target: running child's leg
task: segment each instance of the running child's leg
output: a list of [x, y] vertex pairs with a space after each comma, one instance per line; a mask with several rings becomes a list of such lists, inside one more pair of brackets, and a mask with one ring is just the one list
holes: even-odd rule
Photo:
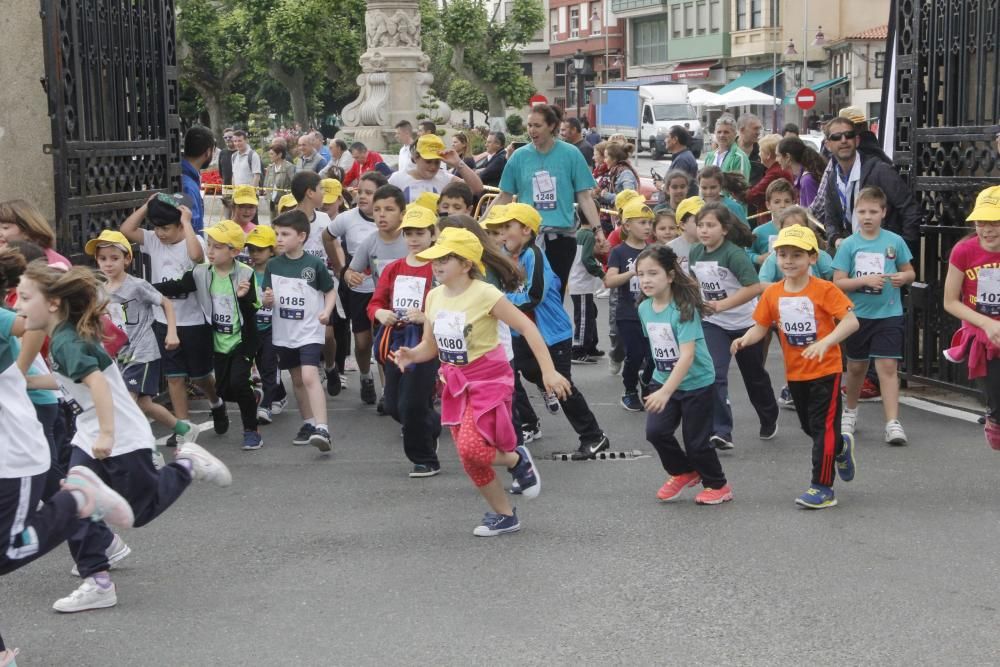
[[581, 350], [585, 348], [583, 336], [585, 330], [585, 314], [583, 300], [583, 295], [575, 294], [571, 294], [571, 298], [573, 309], [573, 347]]
[[293, 390], [303, 421], [309, 423], [314, 419], [308, 392], [304, 383], [302, 375], [302, 366], [289, 369], [293, 386]]
[[898, 360], [893, 358], [875, 358], [874, 363], [878, 375], [881, 392], [882, 403], [885, 416], [887, 422], [898, 419], [899, 391]]
[[622, 373], [623, 386], [626, 394], [637, 394], [640, 369], [645, 356], [644, 347], [648, 349], [648, 345], [644, 345], [640, 322], [636, 320], [623, 320], [618, 322], [618, 338], [624, 349], [624, 361]]
[[[694, 467], [676, 437], [675, 432], [681, 421], [681, 402], [672, 396], [665, 408], [659, 413], [647, 412], [645, 437], [648, 442], [653, 445], [658, 454], [663, 468], [669, 475], [674, 477], [694, 472]], [[660, 385], [654, 385], [651, 389], [655, 391], [659, 389]], [[711, 421], [709, 419], [709, 430]]]
[[681, 415], [681, 426], [687, 460], [700, 476], [704, 487], [711, 489], [720, 489], [726, 486], [727, 481], [716, 450], [710, 442], [715, 404], [713, 400], [714, 389], [710, 386], [703, 389], [688, 391], [677, 391], [670, 403], [678, 402]]
[[858, 361], [848, 359], [847, 364], [846, 393], [845, 406], [852, 410], [857, 409], [862, 384], [869, 366], [869, 359]]
[[316, 427], [328, 430], [328, 423], [326, 405], [326, 400], [320, 380], [318, 365], [310, 365], [306, 364], [299, 368], [303, 390], [309, 404], [310, 416], [315, 419]]
[[714, 385], [713, 434], [718, 436], [728, 441], [732, 441], [733, 419], [731, 409], [728, 403], [728, 373], [731, 357], [730, 353], [731, 339], [728, 333], [719, 326], [706, 322], [703, 326], [706, 343], [711, 355], [716, 376]]
[[748, 396], [758, 416], [761, 427], [761, 436], [773, 434], [777, 423], [779, 412], [772, 385], [770, 376], [765, 366], [766, 352], [763, 341], [740, 350], [735, 356], [736, 361], [744, 381]]

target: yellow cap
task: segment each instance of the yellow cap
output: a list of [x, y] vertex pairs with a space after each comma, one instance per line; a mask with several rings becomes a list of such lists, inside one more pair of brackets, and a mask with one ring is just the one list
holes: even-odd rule
[[432, 227], [438, 222], [438, 215], [425, 207], [414, 203], [406, 208], [400, 228], [427, 228]]
[[538, 233], [541, 225], [542, 219], [538, 212], [533, 206], [522, 203], [513, 203], [506, 206], [506, 210], [504, 213], [504, 219], [497, 222], [516, 221], [530, 228], [534, 233]]
[[864, 113], [860, 108], [854, 106], [851, 106], [840, 109], [838, 116], [848, 119], [853, 123], [857, 124], [865, 122], [867, 119]]
[[94, 257], [98, 248], [112, 246], [119, 247], [127, 256], [131, 257], [131, 243], [121, 232], [114, 230], [106, 229], [101, 232], [99, 236], [87, 242], [85, 246], [85, 253]]
[[437, 214], [438, 210], [438, 205], [440, 197], [438, 193], [428, 191], [424, 191], [410, 204], [412, 205], [421, 206]]
[[445, 145], [442, 139], [435, 134], [425, 134], [418, 139], [416, 147], [418, 155], [422, 158], [429, 160], [437, 160], [441, 159], [440, 153], [445, 150]]
[[229, 220], [222, 220], [214, 225], [205, 229], [205, 233], [212, 239], [218, 242], [229, 246], [237, 250], [243, 250], [245, 243], [245, 235], [241, 227], [233, 221]]
[[774, 248], [785, 246], [789, 246], [796, 247], [811, 252], [818, 252], [818, 243], [814, 232], [810, 228], [796, 224], [783, 228], [779, 233], [777, 238], [774, 243]]
[[481, 221], [481, 226], [485, 227], [494, 224], [504, 224], [511, 219], [508, 213], [508, 205], [495, 204], [489, 208], [486, 215]]
[[258, 206], [257, 189], [250, 185], [239, 185], [234, 188], [233, 193], [233, 201], [235, 205], [249, 205]]
[[621, 211], [621, 220], [626, 221], [636, 219], [645, 219], [652, 220], [655, 218], [655, 214], [651, 208], [641, 199], [637, 199], [633, 198], [627, 202]]
[[336, 179], [330, 178], [322, 179], [321, 184], [324, 193], [323, 204], [331, 204], [336, 202], [341, 197], [343, 190], [341, 182]]
[[690, 214], [697, 215], [705, 205], [704, 200], [698, 196], [694, 196], [682, 200], [678, 205], [675, 212], [675, 216], [678, 223], [683, 223], [684, 218]]
[[995, 186], [984, 189], [977, 197], [974, 209], [967, 219], [967, 221], [1000, 221], [1000, 186]]
[[435, 244], [418, 254], [417, 258], [424, 261], [428, 261], [444, 257], [453, 254], [473, 262], [481, 272], [485, 274], [485, 267], [482, 262], [483, 247], [478, 238], [468, 230], [460, 228], [449, 227], [442, 230]]
[[251, 245], [259, 248], [276, 247], [276, 234], [272, 227], [268, 225], [259, 225], [252, 229], [246, 237], [245, 245]]
[[630, 200], [643, 197], [637, 191], [630, 189], [625, 189], [616, 195], [614, 205], [615, 210], [621, 211]]
[[277, 207], [279, 214], [289, 209], [297, 207], [298, 203], [292, 194], [287, 194], [282, 196], [279, 200]]

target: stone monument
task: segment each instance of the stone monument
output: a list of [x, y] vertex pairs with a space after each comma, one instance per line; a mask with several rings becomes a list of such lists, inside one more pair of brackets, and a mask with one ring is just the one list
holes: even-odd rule
[[433, 75], [428, 72], [430, 60], [421, 48], [420, 14], [418, 0], [368, 0], [365, 18], [366, 30], [366, 50], [360, 59], [362, 72], [357, 79], [360, 90], [357, 99], [345, 106], [342, 112], [343, 132], [373, 149], [382, 151], [393, 137], [395, 123], [404, 119], [415, 123], [425, 97], [433, 81]]

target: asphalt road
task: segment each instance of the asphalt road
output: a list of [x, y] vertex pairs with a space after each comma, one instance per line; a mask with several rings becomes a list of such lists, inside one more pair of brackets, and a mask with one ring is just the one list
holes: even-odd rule
[[[264, 429], [266, 445], [260, 452], [240, 452], [238, 433], [201, 439], [231, 466], [235, 483], [228, 489], [195, 486], [151, 526], [124, 534], [134, 553], [113, 574], [120, 602], [116, 608], [62, 616], [49, 607], [77, 585], [65, 547], [0, 581], [0, 626], [9, 643], [24, 650], [19, 665], [131, 666], [186, 665], [695, 665], [994, 665], [1000, 660], [997, 626], [997, 462], [976, 425], [903, 406], [902, 419], [912, 441], [905, 449], [882, 444], [880, 404], [862, 405], [856, 481], [837, 485], [839, 507], [817, 512], [797, 509], [792, 501], [809, 483], [809, 441], [797, 428], [794, 412], [782, 410], [779, 437], [763, 443], [736, 370], [731, 385], [736, 418], [736, 449], [722, 457], [736, 500], [721, 507], [698, 507], [689, 493], [679, 504], [659, 505], [654, 494], [665, 478], [657, 457], [578, 463], [544, 460], [545, 454], [575, 447], [575, 437], [562, 415], [544, 416], [544, 438], [533, 446], [544, 487], [538, 500], [519, 502], [523, 531], [494, 539], [471, 536], [486, 507], [462, 472], [449, 439], [442, 438], [444, 473], [434, 479], [410, 480], [396, 424], [359, 403], [357, 374], [350, 374], [351, 388], [329, 403], [335, 439], [333, 457], [289, 445], [298, 423], [292, 410]], [[574, 376], [612, 440], [614, 449], [654, 453], [644, 439], [644, 415], [626, 413], [617, 405], [621, 384], [601, 365], [574, 368]], [[772, 349], [769, 365], [776, 389], [780, 384], [780, 356]]]

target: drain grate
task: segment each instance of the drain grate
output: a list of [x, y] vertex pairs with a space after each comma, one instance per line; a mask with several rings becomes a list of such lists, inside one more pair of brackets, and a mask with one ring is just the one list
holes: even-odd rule
[[[640, 450], [626, 450], [624, 451], [606, 451], [598, 453], [593, 459], [587, 459], [590, 461], [610, 461], [633, 460], [643, 458], [649, 458], [649, 454], [645, 454]], [[552, 452], [548, 458], [555, 461], [572, 461], [572, 457], [575, 452]]]

